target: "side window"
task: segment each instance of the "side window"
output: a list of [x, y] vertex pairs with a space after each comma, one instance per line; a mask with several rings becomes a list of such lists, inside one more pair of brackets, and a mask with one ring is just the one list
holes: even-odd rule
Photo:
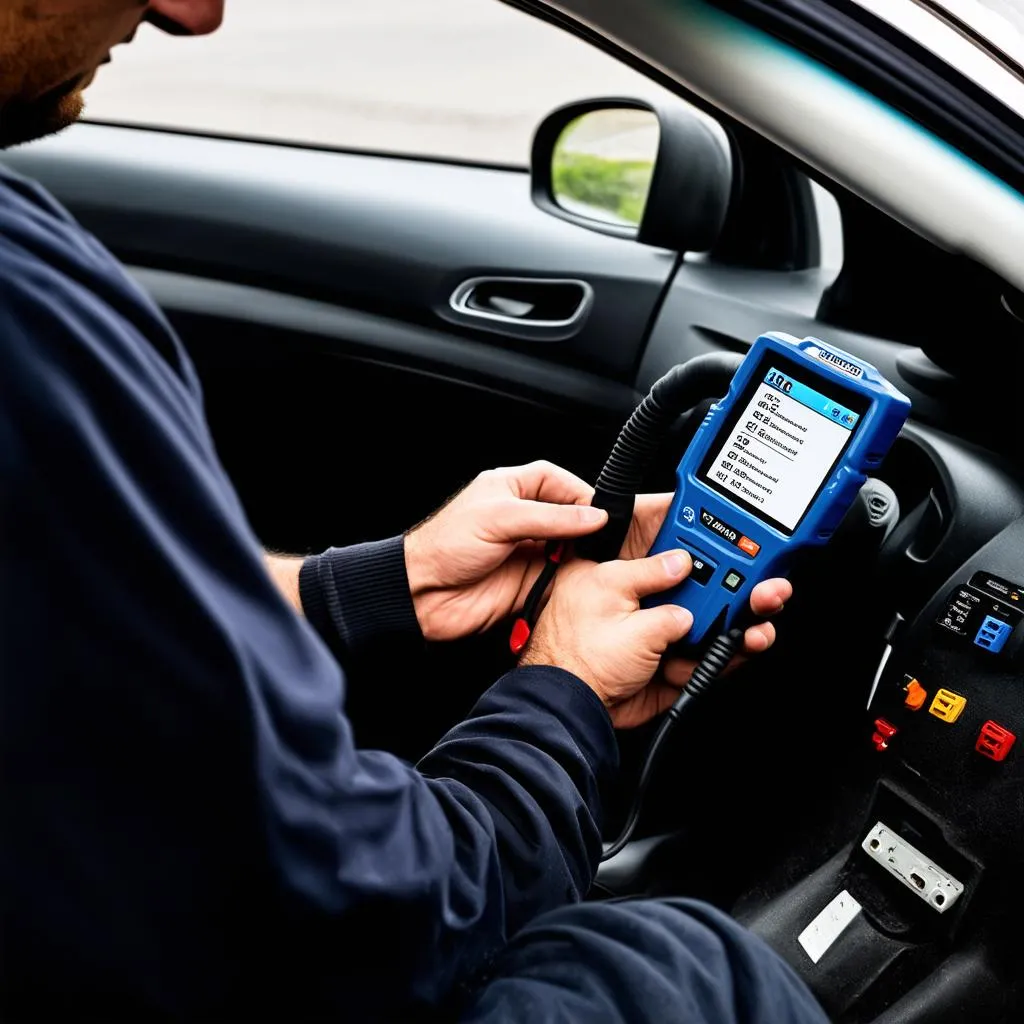
[[228, 3], [225, 24], [214, 36], [177, 40], [144, 25], [131, 45], [117, 47], [88, 93], [87, 117], [97, 120], [380, 152], [526, 166], [533, 129], [550, 110], [572, 100], [601, 96], [652, 97], [662, 90], [635, 71], [565, 32], [494, 0], [236, 0]]

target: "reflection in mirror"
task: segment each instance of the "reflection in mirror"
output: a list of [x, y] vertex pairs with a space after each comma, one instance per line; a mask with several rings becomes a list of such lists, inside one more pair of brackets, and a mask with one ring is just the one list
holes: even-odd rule
[[605, 223], [634, 228], [640, 225], [647, 200], [659, 144], [659, 126], [657, 117], [652, 111], [615, 108], [594, 111], [577, 118], [564, 129], [556, 144], [552, 161], [553, 198], [565, 211]]

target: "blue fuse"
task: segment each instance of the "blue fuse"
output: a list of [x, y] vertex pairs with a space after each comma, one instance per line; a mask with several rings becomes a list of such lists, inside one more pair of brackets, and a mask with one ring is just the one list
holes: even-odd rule
[[974, 644], [994, 654], [1001, 652], [1013, 631], [1013, 625], [989, 615], [984, 620], [974, 640]]

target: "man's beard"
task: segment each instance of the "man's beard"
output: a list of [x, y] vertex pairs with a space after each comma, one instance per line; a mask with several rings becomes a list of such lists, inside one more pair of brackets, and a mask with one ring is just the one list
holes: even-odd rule
[[60, 131], [74, 123], [79, 119], [84, 109], [84, 100], [81, 89], [81, 83], [76, 80], [25, 103], [15, 99], [0, 107], [0, 150], [31, 141]]

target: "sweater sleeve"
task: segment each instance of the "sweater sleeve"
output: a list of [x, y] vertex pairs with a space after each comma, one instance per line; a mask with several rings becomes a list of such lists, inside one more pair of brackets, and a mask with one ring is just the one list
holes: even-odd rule
[[484, 694], [463, 723], [454, 728], [415, 768], [381, 752], [356, 750], [346, 721], [324, 709], [305, 729], [287, 728], [264, 737], [262, 774], [278, 781], [263, 788], [275, 859], [297, 911], [297, 931], [324, 934], [335, 951], [359, 946], [349, 965], [318, 981], [330, 987], [333, 1006], [383, 1016], [410, 1005], [435, 1006], [492, 960], [516, 931], [542, 912], [582, 899], [590, 887], [601, 850], [599, 786], [617, 764], [617, 747], [608, 714], [594, 694], [580, 680], [556, 668], [532, 667], [509, 673]]
[[370, 650], [386, 650], [393, 644], [409, 645], [423, 641], [410, 593], [404, 557], [404, 538], [399, 536], [387, 540], [331, 549], [304, 560], [299, 577], [300, 597], [305, 615], [336, 657], [344, 664]]
[[[4, 999], [16, 1003], [20, 994], [38, 1015], [192, 1019], [341, 1015], [353, 1019], [401, 1019], [409, 1004], [432, 1005], [485, 962], [531, 917], [588, 891], [600, 851], [600, 779], [616, 766], [617, 748], [608, 714], [590, 689], [560, 669], [529, 667], [504, 676], [418, 766], [358, 746], [344, 711], [345, 681], [339, 665], [308, 623], [293, 612], [264, 569], [261, 550], [211, 443], [197, 394], [160, 353], [178, 347], [157, 318], [95, 252], [74, 278], [30, 251], [58, 245], [37, 232], [22, 243], [0, 245], [0, 603], [5, 641], [0, 646], [3, 776], [14, 781], [4, 799], [5, 947], [13, 950]], [[399, 543], [329, 556], [330, 578], [350, 581], [342, 603], [356, 641], [367, 628], [355, 608], [368, 600], [366, 615], [409, 619], [400, 583]], [[372, 613], [376, 583], [397, 597]], [[420, 678], [417, 685], [441, 686], [444, 680]]]

